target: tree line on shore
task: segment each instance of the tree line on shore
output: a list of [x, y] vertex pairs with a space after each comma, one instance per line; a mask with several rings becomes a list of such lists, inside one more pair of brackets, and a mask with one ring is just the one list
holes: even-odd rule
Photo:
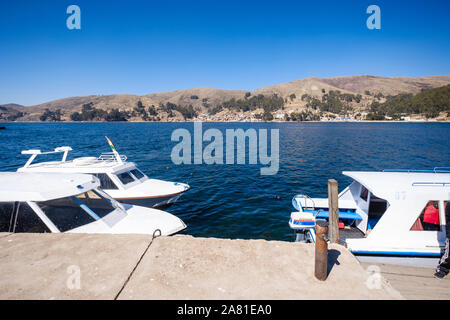
[[315, 97], [311, 96], [307, 94], [303, 94], [301, 98], [302, 101], [306, 101], [306, 107], [315, 110], [319, 110], [322, 112], [328, 112], [336, 114], [348, 113], [354, 110], [350, 104], [352, 102], [360, 103], [362, 99], [362, 95], [358, 94], [357, 95], [346, 93], [342, 93], [338, 90], [330, 90], [327, 94], [325, 89], [321, 89], [323, 94], [321, 100]]
[[387, 96], [386, 101], [382, 103], [375, 101], [370, 105], [370, 117], [374, 120], [383, 120], [387, 116], [393, 119], [398, 119], [405, 115], [416, 114], [424, 114], [426, 118], [434, 118], [439, 116], [440, 112], [447, 112], [447, 116], [450, 116], [450, 85], [445, 86], [432, 89], [424, 89], [419, 93], [415, 95], [407, 93], [403, 93], [393, 96]]
[[[145, 121], [160, 121], [161, 119], [158, 114], [157, 108], [153, 105], [145, 107], [141, 101], [138, 101], [136, 107], [131, 111], [124, 111], [114, 108], [108, 111], [94, 107], [92, 102], [83, 105], [81, 112], [75, 112], [70, 115], [70, 119], [73, 121], [127, 121], [133, 117], [139, 117]], [[168, 102], [168, 103], [160, 105], [160, 110], [166, 112], [169, 118], [174, 117], [174, 111], [180, 112], [184, 119], [191, 119], [197, 116], [197, 114], [192, 105], [185, 107]]]
[[[365, 119], [370, 120], [400, 119], [404, 116], [415, 114], [424, 114], [426, 118], [435, 118], [442, 112], [447, 112], [447, 116], [450, 116], [450, 84], [442, 87], [431, 89], [423, 89], [419, 94], [402, 93], [391, 96], [385, 96], [381, 93], [372, 94], [369, 90], [364, 93], [373, 97], [372, 102], [368, 107]], [[70, 121], [127, 121], [132, 118], [140, 118], [144, 121], [161, 121], [161, 112], [165, 113], [167, 118], [174, 118], [178, 112], [186, 120], [197, 118], [199, 112], [190, 103], [187, 107], [169, 102], [163, 103], [157, 107], [155, 105], [145, 106], [139, 100], [133, 110], [122, 110], [115, 108], [106, 110], [95, 107], [93, 102], [83, 104], [81, 110], [70, 114]], [[305, 111], [286, 113], [283, 120], [288, 121], [318, 121], [323, 113], [334, 114], [348, 114], [353, 112], [353, 106], [362, 102], [362, 96], [358, 94], [341, 93], [338, 89], [327, 92], [322, 88], [322, 98], [304, 94], [300, 98], [306, 107]], [[274, 112], [285, 109], [287, 102], [297, 99], [296, 94], [291, 94], [284, 99], [276, 94], [265, 96], [261, 94], [253, 96], [248, 91], [241, 100], [233, 98], [215, 106], [208, 105], [207, 98], [202, 99], [203, 104], [209, 114], [213, 115], [225, 110], [244, 112], [262, 109], [262, 113], [256, 114], [255, 118], [267, 121], [274, 120]], [[38, 118], [42, 121], [63, 121], [63, 113], [60, 108], [53, 111], [47, 108]], [[22, 112], [4, 116], [6, 121], [16, 121], [26, 114]], [[198, 100], [199, 96], [192, 96], [191, 99]]]

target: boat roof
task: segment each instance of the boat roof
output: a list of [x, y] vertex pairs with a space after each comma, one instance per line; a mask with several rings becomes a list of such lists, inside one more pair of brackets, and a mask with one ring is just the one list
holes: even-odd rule
[[393, 198], [395, 192], [413, 190], [418, 190], [425, 187], [442, 187], [448, 189], [450, 192], [450, 173], [432, 172], [409, 172], [405, 171], [395, 172], [388, 171], [384, 172], [347, 171], [343, 172], [343, 174], [353, 179], [363, 185], [378, 197], [385, 199]]
[[131, 162], [119, 163], [115, 161], [103, 161], [93, 157], [85, 157], [81, 158], [77, 158], [73, 160], [65, 161], [53, 161], [41, 162], [32, 164], [27, 167], [19, 168], [23, 171], [37, 169], [69, 169], [78, 169], [77, 171], [85, 169], [89, 172], [95, 172], [99, 171], [103, 172], [106, 168], [109, 171], [116, 171], [127, 168], [134, 167], [134, 163]]
[[[132, 162], [127, 162], [127, 157], [124, 155], [120, 155], [117, 151], [111, 152], [104, 152], [98, 157], [81, 157], [71, 160], [67, 160], [68, 153], [73, 149], [68, 146], [56, 147], [53, 151], [43, 152], [37, 149], [24, 150], [20, 153], [31, 156], [23, 167], [17, 170], [21, 172], [59, 172], [74, 173], [78, 172], [85, 173], [91, 173], [114, 172], [122, 171], [126, 169], [130, 169], [136, 165]], [[33, 163], [37, 156], [40, 155], [56, 154], [57, 153], [63, 153], [62, 159], [59, 161], [49, 161]]]
[[13, 172], [0, 172], [0, 202], [47, 201], [79, 194], [90, 190], [99, 187], [99, 180], [95, 177], [91, 175], [85, 174], [45, 173]]

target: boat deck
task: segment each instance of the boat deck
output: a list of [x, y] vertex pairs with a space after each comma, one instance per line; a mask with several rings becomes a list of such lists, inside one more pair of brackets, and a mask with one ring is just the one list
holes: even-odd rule
[[364, 238], [365, 236], [365, 234], [357, 228], [356, 227], [352, 227], [349, 229], [339, 229], [339, 232], [340, 242], [343, 243], [345, 242], [345, 239], [351, 239]]

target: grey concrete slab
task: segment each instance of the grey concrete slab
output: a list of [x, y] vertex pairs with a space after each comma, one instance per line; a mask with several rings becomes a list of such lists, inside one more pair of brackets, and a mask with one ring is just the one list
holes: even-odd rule
[[[113, 299], [120, 290], [150, 242], [151, 237], [140, 235], [98, 235], [76, 234], [15, 234], [0, 238], [0, 299]], [[77, 288], [77, 274], [80, 275], [80, 288]]]
[[344, 247], [334, 244], [330, 246], [330, 272], [327, 280], [322, 282], [314, 278], [314, 245], [276, 241], [254, 240], [235, 240], [208, 238], [197, 238], [179, 235], [173, 237], [162, 237], [155, 239], [128, 283], [123, 290], [118, 299], [296, 299], [399, 299], [403, 297], [380, 277], [371, 282], [371, 274], [367, 273], [356, 259]]
[[11, 235], [11, 233], [1, 232], [0, 234], [0, 238], [5, 237]]
[[362, 265], [366, 268], [373, 266], [378, 267], [381, 274], [387, 281], [407, 299], [416, 299], [421, 300], [434, 299], [450, 299], [450, 276], [448, 276], [443, 279], [435, 279], [434, 274], [435, 270], [428, 268], [395, 265], [389, 264], [383, 264], [363, 263]]

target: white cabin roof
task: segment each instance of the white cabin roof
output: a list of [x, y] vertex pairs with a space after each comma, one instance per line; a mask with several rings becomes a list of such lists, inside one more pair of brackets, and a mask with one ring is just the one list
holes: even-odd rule
[[19, 172], [59, 172], [64, 171], [69, 173], [72, 172], [101, 173], [102, 172], [116, 172], [125, 169], [135, 168], [135, 164], [132, 162], [119, 163], [114, 161], [103, 161], [95, 159], [81, 159], [85, 161], [77, 161], [77, 159], [67, 161], [55, 161], [43, 162], [32, 164], [27, 167], [23, 167], [18, 169]]
[[0, 202], [46, 201], [71, 196], [86, 192], [99, 186], [99, 181], [95, 176], [84, 174], [46, 173], [0, 172]]
[[442, 187], [450, 189], [450, 173], [420, 172], [373, 172], [351, 171], [344, 171], [343, 174], [353, 179], [363, 185], [378, 197], [388, 200], [393, 198], [396, 192], [405, 191], [418, 190], [422, 188], [437, 187]]
[[[71, 160], [67, 160], [68, 153], [73, 149], [70, 146], [56, 147], [53, 151], [43, 152], [39, 149], [23, 150], [21, 154], [31, 155], [26, 164], [17, 170], [20, 172], [53, 172], [76, 173], [98, 173], [111, 172], [111, 173], [125, 170], [136, 166], [131, 162], [126, 162], [127, 157], [118, 153], [116, 151], [103, 153], [98, 157], [81, 157]], [[62, 159], [59, 161], [52, 161], [33, 163], [37, 156], [40, 155], [56, 154], [57, 153], [63, 153]]]

